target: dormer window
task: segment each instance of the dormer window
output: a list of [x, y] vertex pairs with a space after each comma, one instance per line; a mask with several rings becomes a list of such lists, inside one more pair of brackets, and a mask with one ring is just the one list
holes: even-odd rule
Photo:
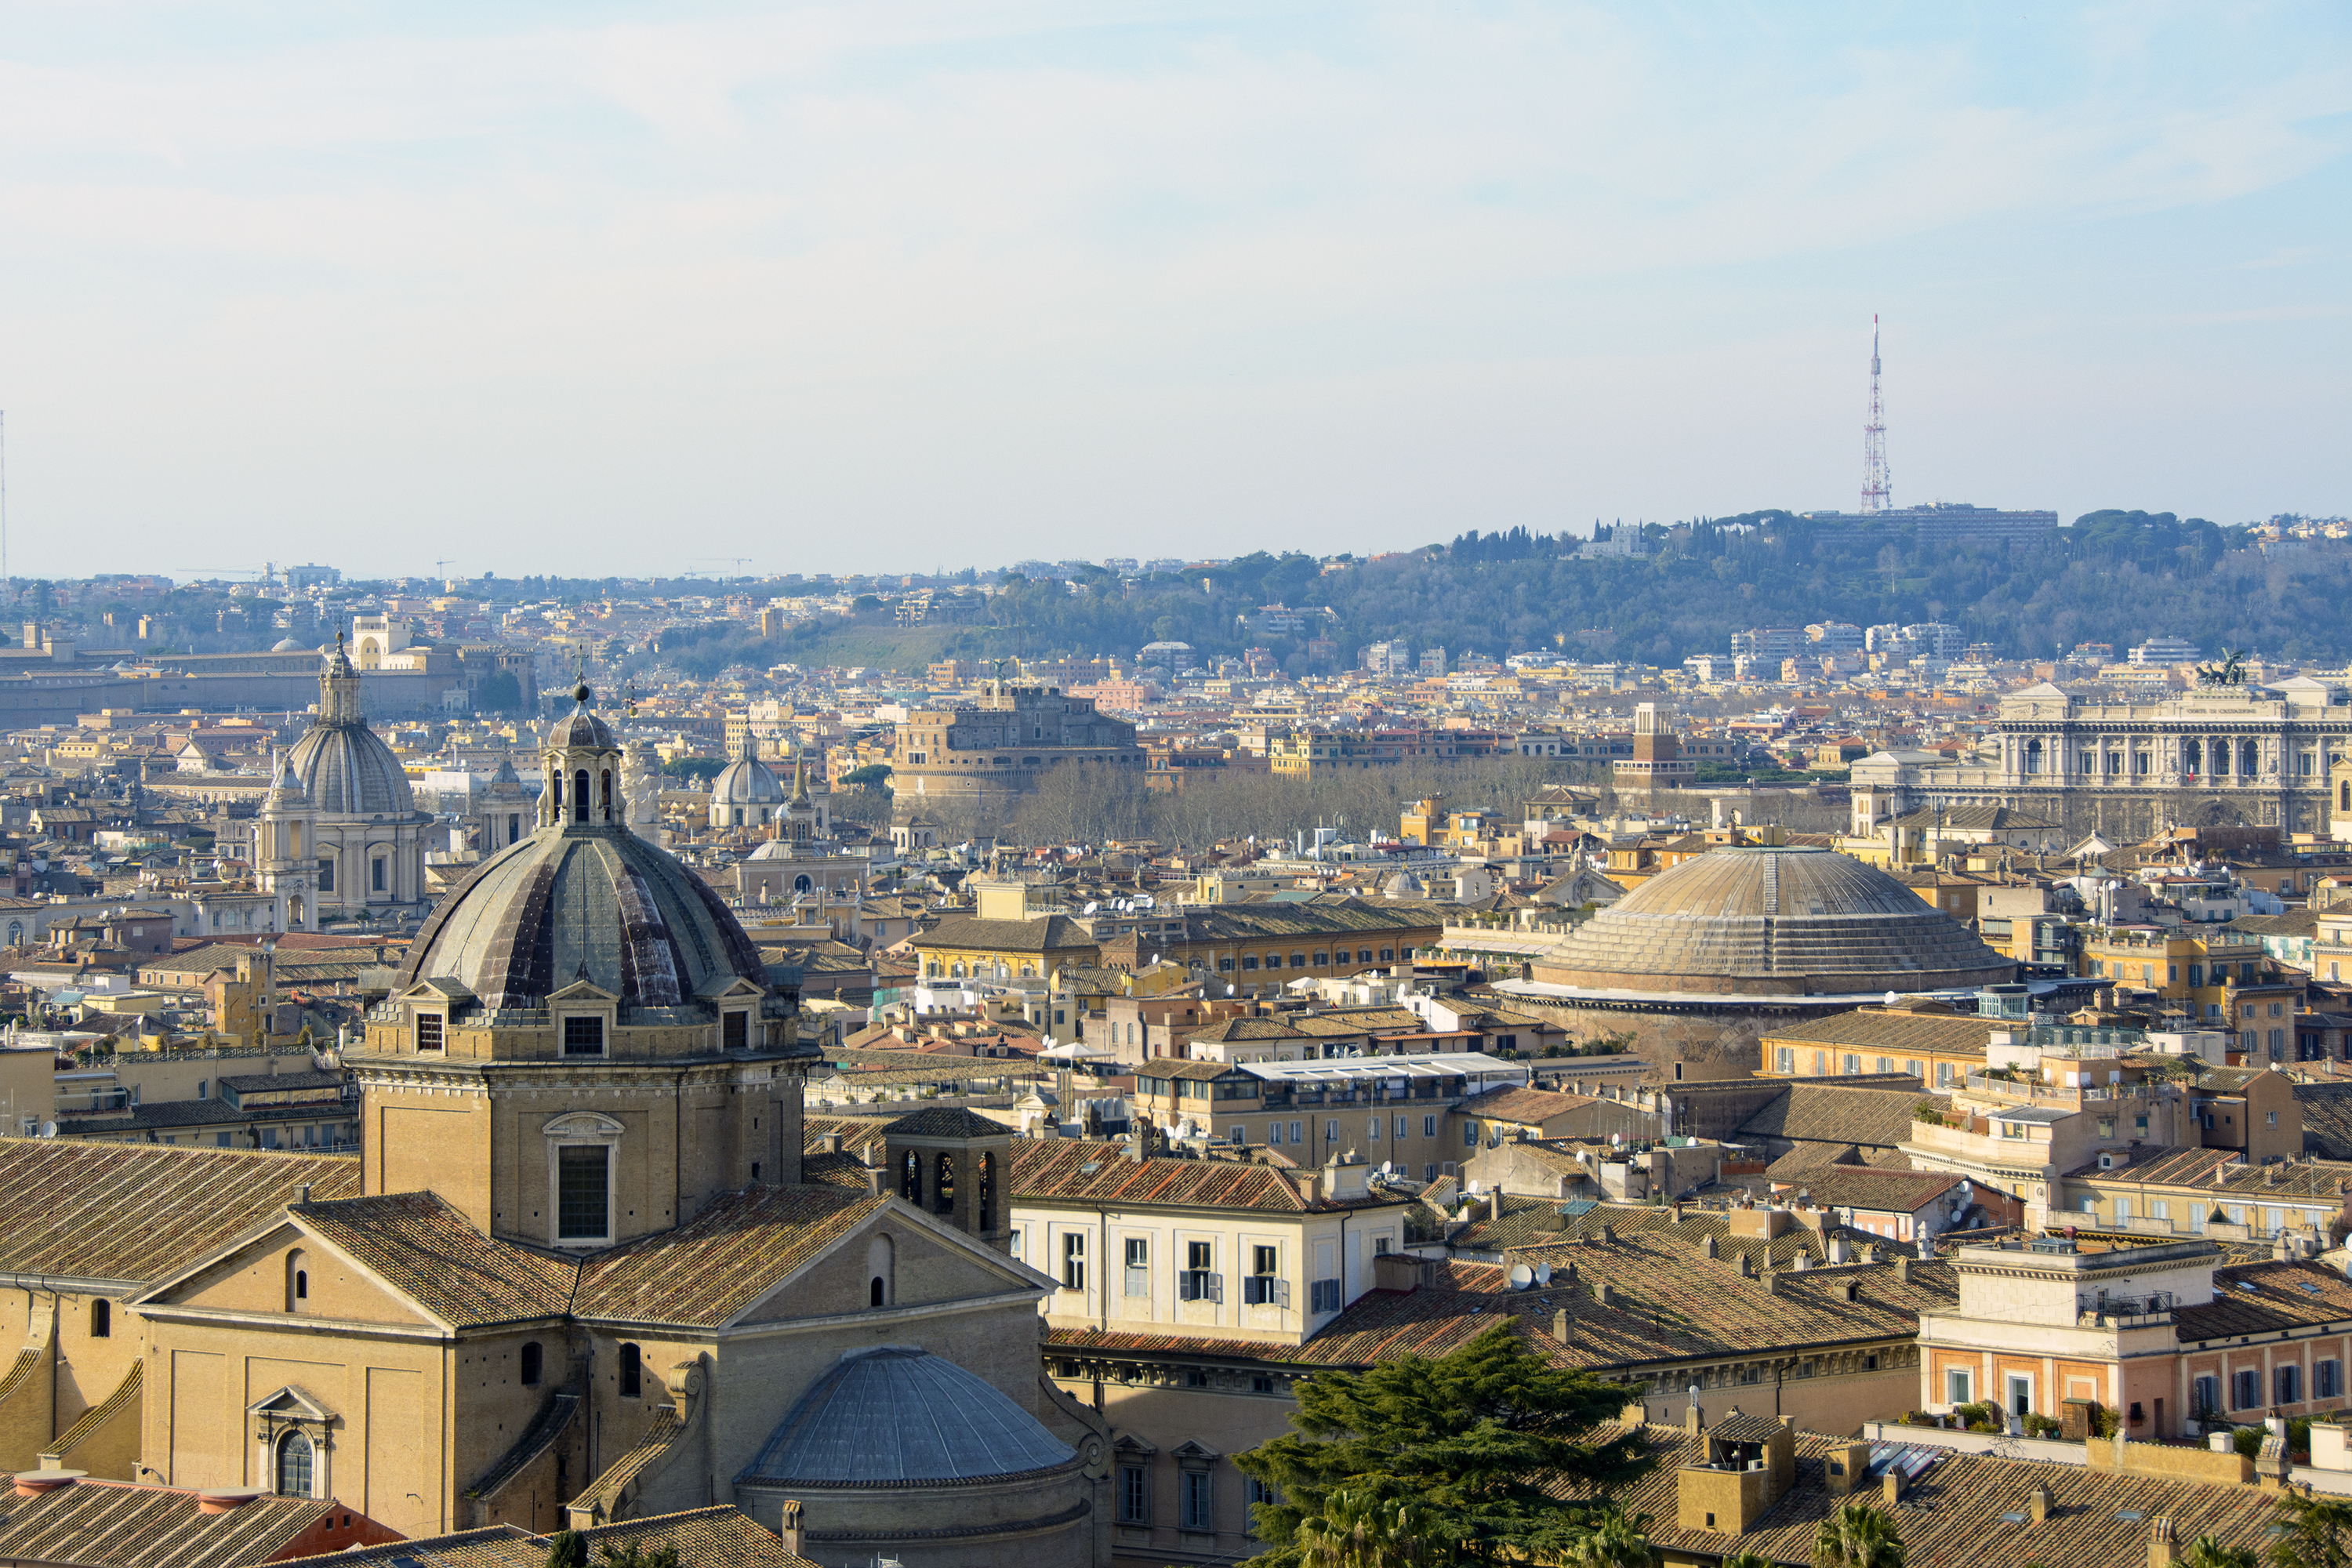
[[722, 1048], [730, 1050], [743, 1050], [749, 1047], [750, 1027], [750, 1014], [743, 1010], [730, 1010], [722, 1014]]
[[595, 1015], [572, 1015], [562, 1018], [562, 1047], [565, 1057], [600, 1057], [605, 1054], [604, 1018]]
[[415, 1031], [416, 1047], [419, 1052], [443, 1052], [446, 1048], [445, 1025], [446, 1016], [441, 1013], [419, 1011], [415, 1016]]

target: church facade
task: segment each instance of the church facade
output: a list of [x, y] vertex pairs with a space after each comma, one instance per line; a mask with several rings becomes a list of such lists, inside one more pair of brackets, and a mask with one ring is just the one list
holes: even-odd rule
[[[810, 1558], [843, 1568], [886, 1554], [919, 1565], [1108, 1563], [1106, 1427], [1040, 1376], [1037, 1304], [1052, 1283], [1006, 1252], [1007, 1133], [980, 1118], [923, 1111], [887, 1129], [882, 1167], [803, 1151], [795, 976], [769, 968], [724, 903], [671, 857], [629, 830], [620, 752], [582, 690], [580, 707], [549, 731], [534, 831], [484, 859], [431, 916], [350, 1063], [365, 1093], [360, 1160], [185, 1151], [226, 1196], [109, 1278], [49, 1276], [28, 1292], [17, 1370], [0, 1379], [0, 1444], [21, 1468], [46, 1456], [94, 1474], [336, 1498], [409, 1536], [508, 1521], [541, 1531], [733, 1501], [772, 1530], [795, 1524]], [[87, 1343], [101, 1301], [115, 1363], [95, 1354], [78, 1404], [37, 1409], [27, 1393]], [[155, 1149], [107, 1207], [164, 1209], [157, 1192], [194, 1169]], [[125, 1156], [0, 1140], [0, 1163]]]

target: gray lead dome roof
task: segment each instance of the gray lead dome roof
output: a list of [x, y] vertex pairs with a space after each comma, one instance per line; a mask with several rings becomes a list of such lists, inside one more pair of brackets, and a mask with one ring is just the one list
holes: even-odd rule
[[421, 980], [455, 979], [488, 1008], [537, 1009], [550, 994], [573, 983], [583, 970], [593, 984], [619, 996], [621, 1009], [682, 1006], [738, 976], [767, 989], [765, 959], [719, 896], [666, 851], [625, 830], [548, 826], [487, 860], [437, 907], [420, 931], [398, 980], [403, 989]]
[[1711, 849], [1660, 874], [1592, 917], [1536, 963], [1536, 978], [1599, 989], [1729, 994], [1831, 994], [1969, 987], [2013, 980], [2016, 965], [1883, 870], [1832, 850], [1804, 846]]
[[406, 773], [386, 743], [360, 721], [316, 723], [292, 748], [289, 761], [314, 807], [322, 814], [403, 816], [415, 812], [415, 799]]
[[943, 1482], [1004, 1476], [1052, 1468], [1073, 1461], [1076, 1453], [999, 1389], [961, 1367], [913, 1347], [887, 1346], [849, 1352], [805, 1393], [738, 1481], [751, 1484], [805, 1486]]

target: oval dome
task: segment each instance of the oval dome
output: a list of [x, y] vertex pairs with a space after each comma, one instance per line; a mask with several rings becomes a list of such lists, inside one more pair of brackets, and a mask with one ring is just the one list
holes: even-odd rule
[[739, 976], [766, 990], [766, 960], [718, 895], [667, 852], [628, 832], [544, 828], [485, 861], [439, 905], [423, 926], [399, 976], [401, 988], [431, 978], [455, 980], [489, 1009], [540, 1007], [549, 994], [585, 974], [593, 984], [618, 996], [623, 1008], [677, 1007]]
[[332, 722], [315, 725], [292, 748], [289, 761], [314, 807], [322, 814], [404, 816], [415, 812], [414, 795], [406, 773], [385, 742], [362, 722]]
[[848, 1352], [803, 1395], [738, 1481], [753, 1485], [866, 1486], [992, 1479], [1073, 1463], [1076, 1454], [999, 1389], [962, 1368], [914, 1347], [887, 1346]]
[[754, 757], [743, 756], [730, 763], [713, 777], [712, 798], [715, 805], [777, 805], [785, 802], [786, 792], [774, 772]]
[[1836, 851], [1811, 847], [1755, 847], [1712, 849], [1645, 881], [1622, 900], [1599, 911], [1534, 965], [1535, 979], [1597, 989], [1721, 994], [1840, 994], [1969, 987], [2013, 981], [2017, 966], [1889, 874]]

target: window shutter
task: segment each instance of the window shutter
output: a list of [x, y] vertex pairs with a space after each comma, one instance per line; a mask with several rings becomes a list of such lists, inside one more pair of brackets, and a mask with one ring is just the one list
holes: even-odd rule
[[1290, 1281], [1285, 1277], [1275, 1281], [1278, 1305], [1286, 1310], [1291, 1306], [1291, 1291]]
[[1222, 1274], [1211, 1273], [1204, 1278], [1208, 1289], [1208, 1299], [1213, 1302], [1221, 1303], [1223, 1299], [1222, 1289]]

